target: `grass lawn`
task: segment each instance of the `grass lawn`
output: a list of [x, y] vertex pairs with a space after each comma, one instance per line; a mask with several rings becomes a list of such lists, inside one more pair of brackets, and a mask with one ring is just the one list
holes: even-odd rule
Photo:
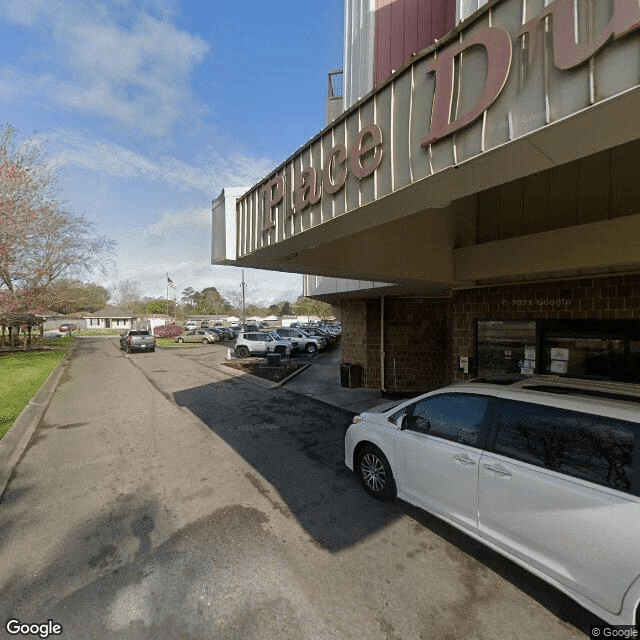
[[53, 347], [51, 350], [27, 352], [0, 353], [0, 439], [4, 436], [23, 409], [29, 402], [58, 363], [64, 356], [74, 339], [70, 337], [64, 337], [45, 341], [45, 346]]
[[174, 338], [156, 338], [156, 346], [163, 348], [182, 348], [180, 349], [201, 347], [204, 346], [200, 343], [177, 343]]
[[118, 336], [126, 329], [122, 328], [116, 328], [112, 329], [80, 329], [73, 332], [74, 335], [81, 336]]

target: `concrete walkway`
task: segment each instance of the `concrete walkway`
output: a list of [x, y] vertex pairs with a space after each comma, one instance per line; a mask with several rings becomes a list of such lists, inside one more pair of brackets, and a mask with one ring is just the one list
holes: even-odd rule
[[355, 388], [351, 389], [341, 386], [340, 373], [340, 367], [342, 352], [341, 348], [337, 347], [330, 351], [317, 354], [309, 359], [310, 366], [284, 385], [288, 390], [305, 395], [324, 402], [358, 413], [384, 402], [380, 389]]

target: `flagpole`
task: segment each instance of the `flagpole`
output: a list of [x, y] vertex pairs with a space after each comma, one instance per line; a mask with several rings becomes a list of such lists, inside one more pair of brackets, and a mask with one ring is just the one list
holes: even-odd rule
[[168, 317], [169, 315], [169, 297], [168, 293], [169, 285], [169, 280], [168, 271], [166, 274], [166, 312]]

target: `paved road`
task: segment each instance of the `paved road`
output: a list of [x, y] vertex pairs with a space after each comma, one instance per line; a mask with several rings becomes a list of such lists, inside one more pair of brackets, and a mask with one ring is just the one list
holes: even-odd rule
[[407, 640], [422, 638], [581, 638], [593, 620], [580, 608], [508, 562], [436, 520], [401, 502], [386, 504], [370, 499], [342, 464], [342, 438], [351, 413], [283, 389], [267, 389], [219, 372], [215, 347], [124, 356], [113, 339], [84, 339], [80, 344], [0, 503], [0, 616], [32, 623], [51, 619], [63, 626], [63, 638], [323, 639], [336, 638]]

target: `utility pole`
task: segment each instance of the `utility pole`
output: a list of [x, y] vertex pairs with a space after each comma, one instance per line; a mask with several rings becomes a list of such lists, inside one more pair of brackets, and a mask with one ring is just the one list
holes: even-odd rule
[[244, 270], [242, 270], [242, 281], [241, 285], [242, 289], [242, 322], [244, 326], [246, 323], [245, 300], [245, 295], [246, 285], [244, 277]]

